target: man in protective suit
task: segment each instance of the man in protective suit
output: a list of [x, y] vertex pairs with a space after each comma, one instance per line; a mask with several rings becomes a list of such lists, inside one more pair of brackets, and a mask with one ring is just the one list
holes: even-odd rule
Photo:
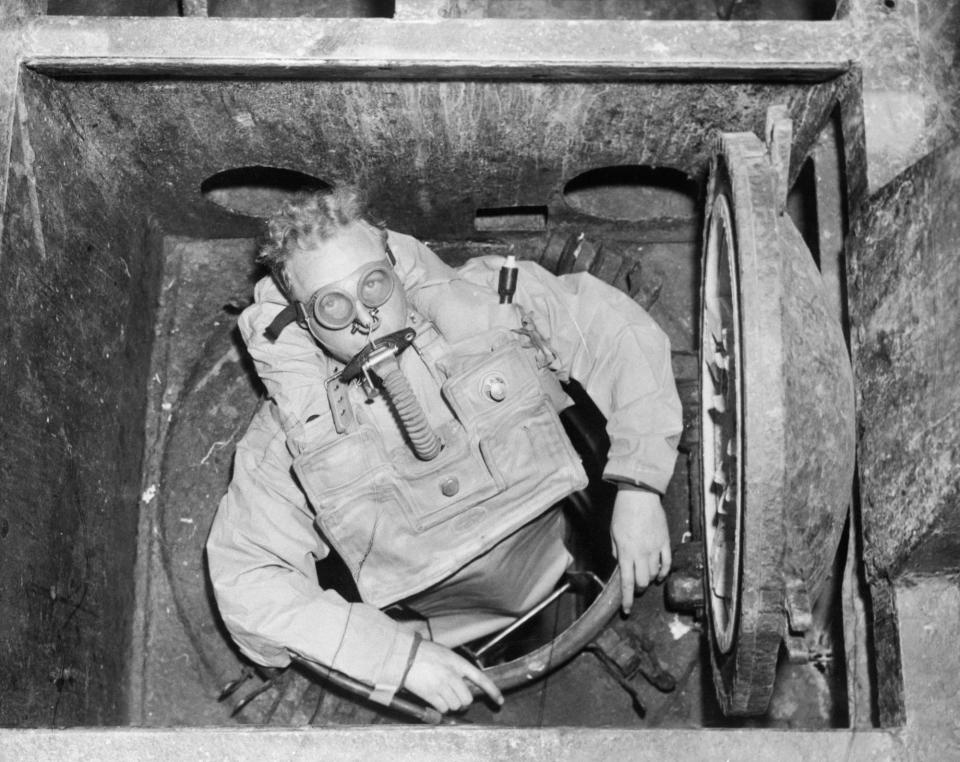
[[[623, 609], [629, 613], [635, 590], [667, 575], [671, 561], [668, 530], [660, 499], [672, 473], [681, 420], [667, 337], [629, 297], [585, 273], [556, 277], [536, 265], [521, 262], [513, 300], [497, 297], [502, 258], [484, 257], [452, 270], [419, 241], [369, 223], [355, 191], [339, 188], [291, 201], [270, 222], [261, 260], [273, 274], [256, 285], [255, 302], [240, 316], [240, 329], [268, 394], [237, 448], [232, 482], [218, 510], [207, 544], [209, 569], [222, 618], [244, 655], [265, 666], [285, 667], [294, 652], [370, 686], [373, 699], [388, 703], [401, 686], [442, 712], [461, 710], [471, 702], [471, 682], [499, 703], [500, 691], [480, 670], [450, 649], [509, 623], [549, 595], [571, 560], [563, 542], [564, 518], [552, 505], [586, 484], [585, 472], [556, 415], [569, 401], [558, 382], [577, 379], [606, 416], [611, 447], [603, 477], [619, 485], [609, 532], [622, 577]], [[317, 579], [316, 564], [334, 549], [352, 576], [360, 600], [350, 601]], [[419, 617], [402, 623], [382, 612], [396, 603]]]

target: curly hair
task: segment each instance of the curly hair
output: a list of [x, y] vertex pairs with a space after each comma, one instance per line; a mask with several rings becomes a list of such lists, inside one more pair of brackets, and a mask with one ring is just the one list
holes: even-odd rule
[[372, 222], [368, 217], [365, 202], [357, 189], [346, 184], [315, 192], [299, 193], [286, 203], [268, 220], [265, 240], [262, 244], [257, 259], [258, 263], [267, 267], [279, 286], [286, 295], [291, 295], [290, 283], [285, 266], [294, 252], [311, 248], [335, 235], [339, 230], [356, 222], [363, 222], [380, 229], [381, 236], [386, 242], [386, 230], [382, 224]]

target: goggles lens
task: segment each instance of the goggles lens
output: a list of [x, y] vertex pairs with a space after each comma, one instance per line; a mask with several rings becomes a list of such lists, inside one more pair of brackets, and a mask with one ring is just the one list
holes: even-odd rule
[[314, 309], [315, 317], [320, 324], [329, 327], [343, 327], [351, 322], [355, 308], [354, 304], [344, 292], [337, 291], [328, 293], [316, 300]]
[[362, 303], [369, 308], [377, 308], [383, 305], [389, 298], [393, 290], [393, 275], [382, 267], [378, 267], [365, 274], [358, 286], [358, 295]]
[[346, 290], [334, 286], [322, 288], [312, 298], [312, 312], [317, 323], [326, 328], [336, 330], [344, 328], [354, 322], [357, 313], [355, 303], [357, 299], [368, 309], [377, 309], [388, 301], [395, 287], [395, 278], [389, 265], [379, 263], [372, 266], [367, 266], [362, 269], [356, 287], [355, 298]]

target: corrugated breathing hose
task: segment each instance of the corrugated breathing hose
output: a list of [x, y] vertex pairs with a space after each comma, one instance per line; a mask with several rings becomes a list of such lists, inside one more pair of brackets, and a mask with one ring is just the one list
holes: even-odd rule
[[440, 453], [442, 446], [440, 439], [427, 421], [425, 414], [408, 381], [399, 367], [396, 356], [388, 360], [382, 361], [376, 369], [376, 374], [380, 377], [384, 396], [393, 410], [417, 457], [425, 461], [432, 460]]

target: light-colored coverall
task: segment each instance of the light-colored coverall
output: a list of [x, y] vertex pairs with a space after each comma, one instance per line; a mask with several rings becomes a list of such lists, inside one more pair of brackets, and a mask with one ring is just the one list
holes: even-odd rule
[[[399, 687], [413, 647], [413, 634], [369, 603], [347, 603], [337, 592], [319, 587], [314, 564], [330, 551], [314, 524], [315, 512], [292, 475], [288, 438], [296, 438], [319, 405], [328, 406], [323, 382], [333, 366], [306, 331], [291, 325], [274, 343], [262, 333], [287, 303], [271, 279], [265, 278], [255, 287], [255, 302], [240, 316], [239, 327], [270, 399], [258, 412], [237, 448], [232, 482], [220, 505], [207, 544], [209, 568], [221, 616], [242, 652], [258, 664], [281, 667], [289, 664], [289, 649], [374, 687], [374, 696], [386, 702]], [[534, 314], [537, 328], [556, 355], [557, 376], [579, 380], [606, 418], [611, 445], [603, 478], [664, 492], [673, 470], [682, 414], [672, 373], [669, 341], [652, 319], [626, 295], [586, 273], [555, 277], [534, 264], [522, 263], [514, 303]], [[455, 270], [442, 263], [426, 246], [410, 236], [389, 232], [389, 243], [397, 261], [396, 270], [412, 306], [435, 325], [450, 342], [469, 337], [479, 326], [504, 322], [495, 290], [500, 258], [481, 258]], [[521, 539], [516, 545], [526, 551], [558, 542], [555, 534]], [[476, 568], [502, 566], [503, 545], [490, 551], [488, 567], [479, 558]], [[545, 561], [541, 571], [551, 586], [558, 572], [555, 561]], [[476, 590], [476, 573], [467, 585]]]

